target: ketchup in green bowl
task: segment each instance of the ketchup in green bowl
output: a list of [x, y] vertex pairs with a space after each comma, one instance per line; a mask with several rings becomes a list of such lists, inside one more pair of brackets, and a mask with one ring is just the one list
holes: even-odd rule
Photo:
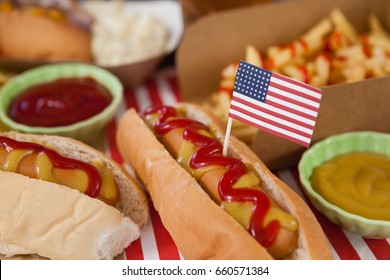
[[112, 96], [108, 89], [90, 77], [77, 77], [75, 78], [63, 78], [52, 81], [27, 88], [24, 92], [17, 96], [12, 102], [8, 113], [10, 118], [16, 122], [30, 126], [43, 127], [53, 127], [70, 125], [90, 118], [98, 114], [108, 107], [112, 100]]

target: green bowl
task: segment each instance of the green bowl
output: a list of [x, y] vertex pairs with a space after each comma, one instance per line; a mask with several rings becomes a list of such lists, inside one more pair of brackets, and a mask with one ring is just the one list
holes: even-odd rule
[[[76, 63], [63, 63], [61, 64], [55, 64], [38, 67], [24, 72], [9, 80], [0, 90], [0, 118], [4, 124], [8, 129], [24, 133], [57, 135], [71, 137], [85, 142], [89, 142], [96, 138], [104, 127], [115, 115], [123, 99], [123, 87], [118, 78], [106, 70], [92, 65]], [[29, 87], [62, 78], [70, 78], [73, 77], [89, 77], [93, 78], [108, 89], [112, 95], [112, 103], [100, 113], [86, 120], [75, 123], [71, 125], [52, 127], [43, 127], [29, 126], [13, 121], [8, 115], [8, 109], [13, 99]]]
[[390, 156], [390, 134], [366, 131], [361, 132], [351, 132], [333, 136], [315, 144], [304, 153], [298, 165], [299, 175], [305, 192], [314, 206], [322, 213], [335, 223], [346, 229], [366, 237], [377, 238], [385, 238], [390, 237], [390, 221], [376, 220], [369, 219], [355, 214], [350, 213], [330, 203], [319, 194], [313, 190], [310, 182], [310, 178], [314, 169], [323, 163], [339, 155], [355, 152], [371, 152]]

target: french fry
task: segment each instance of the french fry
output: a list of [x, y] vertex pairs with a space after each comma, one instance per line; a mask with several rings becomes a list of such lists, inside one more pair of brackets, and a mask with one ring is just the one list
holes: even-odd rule
[[387, 54], [384, 49], [379, 47], [375, 47], [372, 51], [372, 56], [364, 62], [367, 70], [367, 73], [369, 77], [378, 77], [390, 74], [390, 60]]
[[303, 82], [307, 82], [308, 73], [307, 68], [305, 65], [289, 64], [283, 67], [282, 75], [288, 76], [292, 78]]
[[358, 38], [358, 34], [354, 27], [352, 25], [346, 18], [344, 14], [338, 9], [333, 9], [330, 14], [330, 17], [334, 25], [334, 29], [343, 33], [349, 39], [351, 43], [355, 43], [355, 44], [359, 42]]
[[317, 56], [311, 64], [311, 67], [308, 67], [309, 69], [312, 68], [311, 72], [312, 74], [310, 81], [310, 84], [317, 87], [321, 87], [326, 85], [329, 83], [330, 71], [331, 67], [329, 58], [324, 54], [320, 54], [322, 55]]
[[272, 61], [273, 68], [278, 68], [283, 66], [288, 63], [301, 57], [306, 57], [310, 55], [322, 47], [323, 47], [323, 39], [331, 30], [332, 25], [329, 19], [323, 19], [306, 33], [299, 39], [284, 47], [276, 46], [270, 47], [267, 51], [267, 55], [268, 59]]
[[251, 45], [248, 45], [246, 48], [246, 52], [245, 61], [251, 64], [259, 67], [263, 67], [263, 65], [262, 58], [260, 53], [256, 48]]
[[317, 24], [302, 37], [303, 39], [306, 43], [308, 52], [312, 52], [316, 51], [323, 46], [323, 39], [326, 35], [330, 33], [332, 29], [332, 25], [331, 21], [327, 18], [326, 18], [322, 20]]
[[370, 31], [373, 35], [379, 35], [384, 37], [388, 39], [386, 40], [390, 40], [390, 35], [385, 30], [382, 26], [378, 18], [372, 13], [371, 12], [368, 16], [368, 24]]

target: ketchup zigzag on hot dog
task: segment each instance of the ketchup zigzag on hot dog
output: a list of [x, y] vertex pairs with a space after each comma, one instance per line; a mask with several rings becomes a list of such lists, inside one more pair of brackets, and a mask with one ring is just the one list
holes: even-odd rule
[[115, 162], [96, 150], [78, 141], [65, 137], [23, 134], [12, 132], [0, 133], [0, 253], [9, 256], [21, 254], [34, 254], [53, 259], [111, 259], [123, 251], [131, 242], [139, 237], [141, 227], [148, 221], [148, 205], [145, 195], [135, 180], [122, 170]]
[[131, 164], [151, 195], [154, 204], [161, 217], [163, 222], [186, 259], [328, 259], [332, 258], [326, 239], [318, 223], [308, 207], [299, 196], [272, 174], [247, 146], [233, 137], [230, 142], [228, 156], [222, 156], [223, 128], [215, 116], [197, 106], [183, 103], [174, 107], [162, 106], [153, 107], [146, 110], [143, 119], [133, 110], [126, 112], [119, 124], [117, 135], [118, 146], [125, 159]]

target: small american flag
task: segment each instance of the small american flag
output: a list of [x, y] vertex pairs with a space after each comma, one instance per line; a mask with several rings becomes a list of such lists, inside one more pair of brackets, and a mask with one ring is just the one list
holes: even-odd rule
[[304, 83], [241, 61], [236, 76], [235, 84], [231, 103], [229, 111], [229, 117], [239, 120], [258, 128], [302, 145], [308, 147], [310, 144], [320, 104], [321, 96], [321, 90], [310, 85]]

